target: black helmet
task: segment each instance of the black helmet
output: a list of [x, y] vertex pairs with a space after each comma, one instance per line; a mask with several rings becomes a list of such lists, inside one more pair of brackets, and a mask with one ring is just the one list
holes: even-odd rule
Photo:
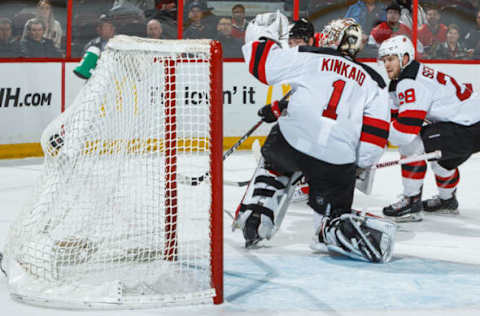
[[296, 38], [305, 40], [307, 43], [310, 38], [314, 37], [314, 27], [312, 23], [308, 20], [305, 18], [300, 18], [299, 20], [295, 21], [294, 25], [291, 28], [289, 32], [289, 38]]
[[400, 6], [398, 4], [394, 3], [390, 4], [390, 5], [386, 7], [386, 11], [393, 10], [394, 10], [401, 14], [401, 10], [402, 10]]

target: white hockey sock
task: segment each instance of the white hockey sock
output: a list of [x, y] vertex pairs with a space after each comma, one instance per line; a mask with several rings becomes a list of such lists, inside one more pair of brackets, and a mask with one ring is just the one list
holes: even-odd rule
[[[426, 161], [418, 161], [407, 164], [401, 165], [402, 175], [403, 192], [404, 196], [414, 196], [419, 194], [422, 188], [427, 168]], [[422, 154], [425, 152], [421, 138], [418, 135], [410, 144], [399, 146], [399, 152], [402, 158], [404, 158], [416, 155]]]
[[458, 170], [458, 168], [453, 170], [448, 170], [439, 165], [438, 162], [432, 162], [431, 167], [435, 175], [437, 185], [439, 193], [439, 197], [442, 199], [449, 199], [453, 196], [453, 192], [454, 192], [459, 181], [460, 176]]

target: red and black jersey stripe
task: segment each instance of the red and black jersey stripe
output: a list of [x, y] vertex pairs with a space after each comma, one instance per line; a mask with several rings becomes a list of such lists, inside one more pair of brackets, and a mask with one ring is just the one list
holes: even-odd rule
[[391, 109], [391, 121], [393, 121], [397, 119], [398, 117], [399, 110], [397, 109]]
[[419, 162], [414, 162], [406, 164], [403, 164], [401, 168], [402, 170], [402, 176], [403, 178], [420, 180], [424, 179], [427, 170], [427, 166], [426, 161], [417, 161]]
[[446, 177], [441, 177], [437, 175], [436, 176], [436, 182], [438, 187], [447, 189], [450, 188], [455, 188], [459, 182], [460, 177], [458, 168], [457, 168], [452, 176]]
[[399, 113], [397, 119], [393, 121], [393, 127], [397, 130], [404, 133], [417, 135], [420, 131], [422, 127], [423, 122], [426, 116], [427, 112], [422, 110], [406, 110]]
[[252, 54], [250, 60], [249, 69], [250, 73], [254, 75], [258, 80], [265, 84], [268, 84], [266, 78], [265, 66], [267, 57], [270, 50], [275, 43], [273, 40], [263, 40], [261, 41], [257, 41], [252, 44]]
[[389, 133], [389, 123], [383, 120], [364, 116], [363, 119], [363, 123], [360, 141], [366, 142], [383, 148], [386, 146]]

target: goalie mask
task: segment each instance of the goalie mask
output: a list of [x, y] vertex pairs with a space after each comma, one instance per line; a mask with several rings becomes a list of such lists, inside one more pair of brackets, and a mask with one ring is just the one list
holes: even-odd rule
[[[400, 61], [400, 66], [402, 70], [409, 65], [413, 61], [415, 57], [415, 50], [413, 45], [411, 41], [407, 36], [403, 35], [399, 35], [388, 39], [384, 41], [381, 45], [379, 49], [378, 55], [378, 59], [381, 61], [382, 57], [393, 55], [398, 57]], [[408, 54], [409, 59], [408, 64], [402, 65], [402, 59], [405, 54]]]
[[358, 54], [362, 46], [362, 30], [360, 25], [352, 18], [346, 18], [342, 19], [337, 19], [332, 21], [324, 27], [320, 35], [319, 44], [320, 47], [325, 47], [332, 48], [340, 52], [341, 54], [349, 56], [353, 58]]

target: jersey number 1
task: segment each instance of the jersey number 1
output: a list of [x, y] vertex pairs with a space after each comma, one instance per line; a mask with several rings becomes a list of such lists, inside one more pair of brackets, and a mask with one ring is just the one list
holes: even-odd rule
[[346, 82], [342, 80], [338, 80], [332, 83], [332, 85], [334, 89], [329, 101], [326, 109], [323, 111], [322, 116], [330, 118], [334, 120], [338, 119], [337, 118], [337, 115], [336, 110], [345, 86]]

